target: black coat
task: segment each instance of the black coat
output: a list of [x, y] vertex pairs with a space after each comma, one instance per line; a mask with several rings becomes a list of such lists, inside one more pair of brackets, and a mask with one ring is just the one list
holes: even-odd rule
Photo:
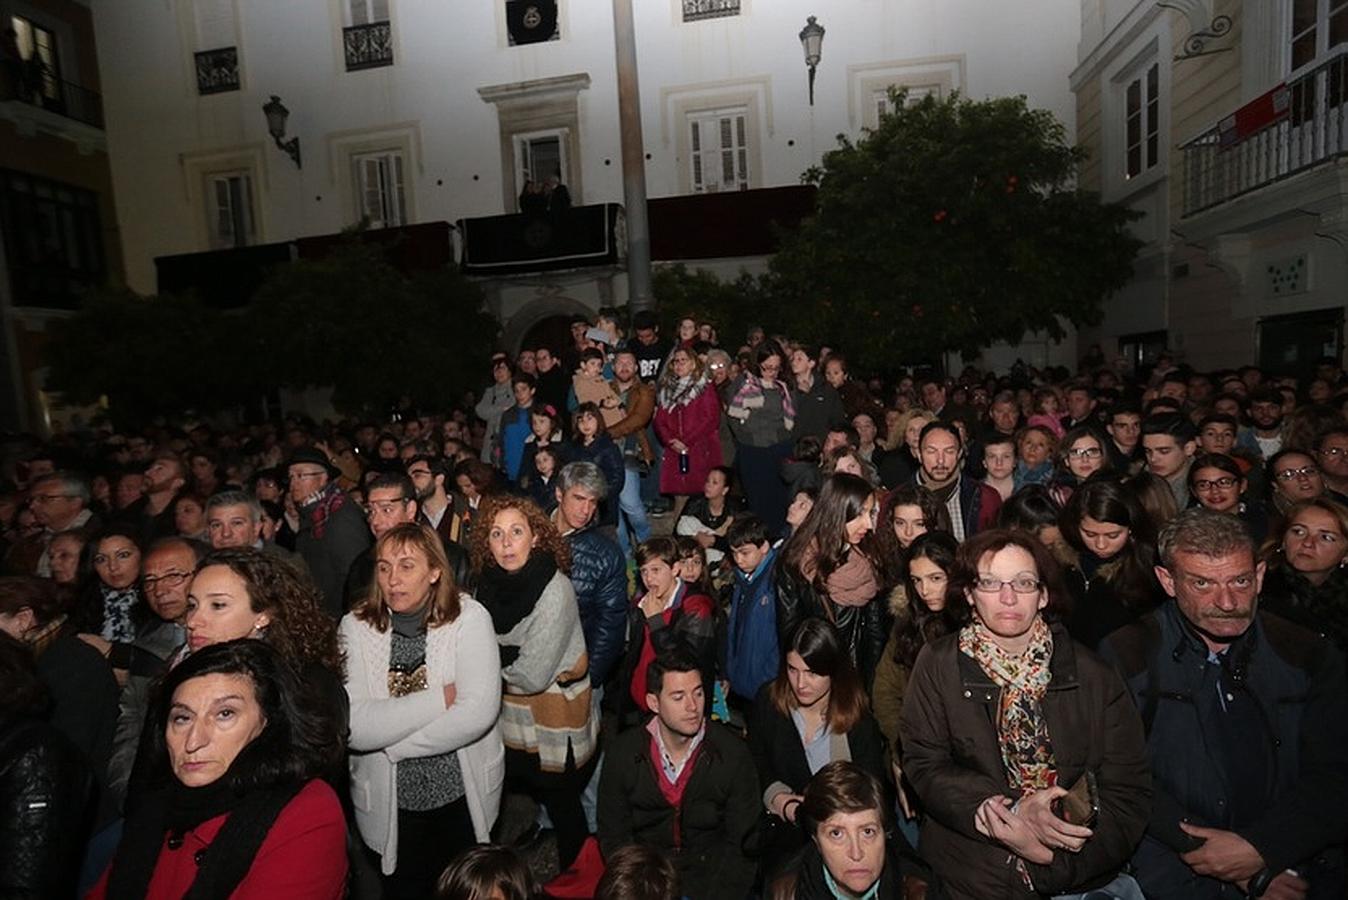
[[[772, 682], [761, 688], [755, 700], [748, 730], [749, 747], [758, 773], [761, 800], [767, 797], [770, 788], [779, 784], [793, 794], [802, 794], [812, 775], [800, 734], [792, 718], [781, 714], [773, 704], [771, 696]], [[876, 777], [882, 785], [888, 783], [886, 742], [874, 718], [867, 713], [846, 735], [849, 759], [857, 766]], [[769, 878], [790, 855], [798, 851], [805, 842], [805, 834], [796, 826], [767, 812], [763, 842], [763, 870]]]
[[1341, 652], [1348, 653], [1348, 569], [1336, 568], [1325, 582], [1318, 586], [1312, 585], [1304, 576], [1294, 571], [1284, 563], [1275, 569], [1271, 568], [1266, 575], [1260, 595], [1260, 608], [1283, 617], [1305, 628], [1323, 634], [1336, 644]]
[[112, 754], [119, 710], [120, 691], [110, 666], [99, 652], [73, 634], [65, 634], [52, 641], [37, 658], [38, 674], [53, 699], [48, 721], [69, 740], [83, 756], [93, 773], [99, 808], [94, 826], [101, 827], [117, 817], [116, 803], [107, 787], [106, 773]]
[[[1148, 896], [1208, 900], [1226, 896], [1219, 881], [1194, 874], [1179, 857], [1198, 844], [1177, 827], [1180, 820], [1234, 831], [1254, 846], [1271, 869], [1297, 868], [1311, 883], [1310, 900], [1340, 900], [1345, 894], [1343, 846], [1348, 829], [1348, 699], [1343, 658], [1330, 641], [1275, 616], [1260, 612], [1248, 630], [1229, 645], [1219, 662], [1210, 662], [1207, 646], [1193, 634], [1174, 602], [1109, 637], [1101, 650], [1118, 665], [1145, 723], [1155, 796], [1147, 832], [1133, 859], [1137, 876]], [[1266, 759], [1263, 783], [1231, 774], [1231, 765], [1247, 766], [1251, 753], [1262, 749]], [[1257, 724], [1225, 738], [1226, 711], [1233, 716], [1242, 704], [1255, 706], [1247, 720]]]
[[[925, 867], [907, 845], [900, 834], [887, 835], [885, 866], [881, 874], [875, 900], [904, 900], [906, 886], [914, 881], [928, 881], [929, 875]], [[836, 896], [825, 882], [823, 858], [812, 840], [797, 859], [792, 862], [791, 870], [782, 878], [793, 883], [793, 891], [788, 895], [794, 900], [835, 900]], [[934, 888], [930, 888], [925, 896], [931, 900], [939, 896]]]
[[678, 811], [664, 797], [657, 782], [651, 752], [651, 735], [643, 725], [620, 734], [607, 751], [599, 786], [598, 809], [598, 838], [605, 857], [629, 843], [647, 844], [671, 856], [678, 871], [683, 896], [696, 900], [750, 897], [755, 874], [755, 836], [761, 805], [753, 761], [744, 742], [720, 725], [710, 722]]
[[862, 607], [832, 604], [832, 617], [813, 585], [781, 559], [776, 569], [777, 599], [777, 624], [780, 647], [787, 647], [792, 633], [800, 622], [809, 617], [823, 618], [832, 622], [838, 629], [868, 692], [887, 640], [892, 623], [886, 597], [883, 592]]
[[50, 898], [73, 897], [91, 821], [90, 801], [93, 783], [90, 768], [77, 748], [59, 730], [38, 721], [0, 721], [0, 898]]
[[348, 498], [327, 517], [322, 538], [315, 536], [312, 520], [314, 509], [307, 508], [300, 510], [301, 524], [296, 541], [296, 550], [304, 560], [319, 591], [324, 611], [337, 621], [344, 613], [344, 589], [347, 576], [355, 559], [372, 544], [372, 538], [364, 516], [355, 502]]
[[587, 446], [578, 441], [572, 445], [571, 462], [585, 461], [597, 465], [603, 475], [607, 488], [607, 495], [601, 504], [597, 524], [604, 526], [616, 526], [619, 507], [618, 499], [626, 479], [626, 467], [622, 451], [608, 434], [601, 434]]

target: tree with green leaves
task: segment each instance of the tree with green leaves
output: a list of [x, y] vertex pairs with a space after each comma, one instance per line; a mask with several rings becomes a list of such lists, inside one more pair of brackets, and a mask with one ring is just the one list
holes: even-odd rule
[[929, 96], [910, 106], [898, 91], [892, 95], [894, 111], [856, 142], [839, 135], [839, 145], [803, 177], [818, 187], [816, 215], [783, 239], [764, 286], [777, 312], [770, 324], [791, 333], [840, 344], [862, 365], [878, 368], [931, 359], [949, 349], [971, 356], [996, 341], [1018, 342], [1027, 331], [1041, 331], [1058, 340], [1065, 336], [1064, 321], [1080, 326], [1099, 322], [1103, 299], [1131, 279], [1133, 259], [1141, 245], [1127, 230], [1136, 213], [1075, 188], [1072, 180], [1085, 152], [1066, 143], [1065, 129], [1048, 111], [1030, 109], [1023, 97], [973, 101], [956, 95], [943, 100]]

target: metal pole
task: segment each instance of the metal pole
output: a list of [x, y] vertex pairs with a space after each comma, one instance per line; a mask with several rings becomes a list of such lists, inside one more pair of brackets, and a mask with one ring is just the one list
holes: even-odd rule
[[629, 308], [631, 312], [653, 309], [655, 305], [651, 284], [651, 256], [644, 163], [644, 146], [641, 119], [635, 35], [631, 0], [613, 0], [613, 6], [625, 207], [626, 217]]

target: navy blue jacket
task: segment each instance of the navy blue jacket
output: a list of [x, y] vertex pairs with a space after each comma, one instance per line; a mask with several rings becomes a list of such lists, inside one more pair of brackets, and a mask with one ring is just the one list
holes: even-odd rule
[[589, 660], [591, 684], [597, 687], [605, 683], [624, 651], [627, 617], [627, 582], [625, 558], [615, 542], [590, 526], [567, 535], [572, 559], [570, 577], [575, 590]]
[[[1344, 897], [1343, 845], [1348, 829], [1348, 697], [1343, 658], [1329, 640], [1271, 614], [1259, 613], [1250, 628], [1215, 659], [1172, 602], [1105, 639], [1101, 652], [1117, 664], [1140, 711], [1147, 733], [1154, 791], [1152, 819], [1134, 860], [1138, 879], [1149, 897], [1192, 900], [1244, 896], [1233, 887], [1193, 873], [1179, 857], [1199, 844], [1177, 827], [1180, 820], [1236, 832], [1252, 844], [1274, 872], [1296, 867], [1311, 882], [1310, 898]], [[1239, 739], [1223, 739], [1227, 715], [1235, 716], [1243, 700], [1259, 727], [1244, 728]], [[1262, 754], [1267, 775], [1262, 784], [1234, 776], [1228, 766], [1248, 766], [1251, 753]]]

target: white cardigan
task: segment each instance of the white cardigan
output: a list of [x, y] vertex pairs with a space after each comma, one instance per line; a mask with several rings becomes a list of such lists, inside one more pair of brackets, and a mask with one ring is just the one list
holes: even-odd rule
[[[339, 632], [347, 654], [347, 689], [350, 699], [350, 769], [357, 826], [365, 843], [381, 855], [383, 874], [391, 874], [397, 867], [397, 811], [396, 764], [403, 759], [456, 752], [466, 790], [466, 799], [478, 842], [487, 842], [499, 810], [504, 778], [504, 747], [498, 722], [502, 689], [498, 645], [489, 613], [467, 594], [461, 594], [461, 613], [453, 623], [428, 630], [426, 641], [427, 690], [397, 698], [389, 698], [388, 679], [392, 631], [379, 632], [350, 613], [341, 620]], [[453, 683], [457, 693], [452, 708], [445, 709], [442, 685]]]

